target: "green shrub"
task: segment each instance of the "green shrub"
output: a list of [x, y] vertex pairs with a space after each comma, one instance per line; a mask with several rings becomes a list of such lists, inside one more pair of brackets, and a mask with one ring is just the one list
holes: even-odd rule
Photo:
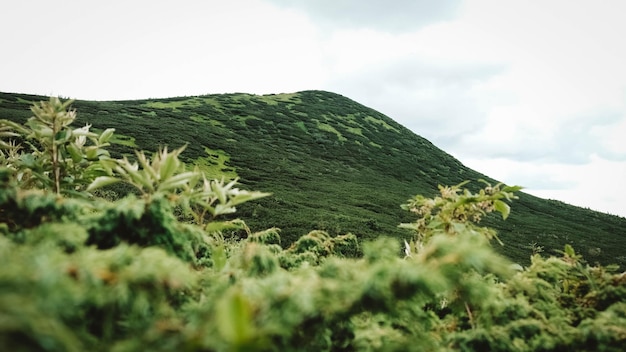
[[[165, 147], [151, 158], [138, 151], [136, 161], [112, 158], [102, 151], [99, 158], [75, 159], [87, 168], [99, 164], [97, 174], [80, 171], [64, 152], [77, 140], [67, 134], [30, 134], [35, 128], [1, 122], [3, 157], [0, 172], [0, 258], [0, 349], [7, 350], [81, 351], [86, 350], [134, 351], [138, 350], [303, 351], [356, 350], [376, 351], [437, 350], [547, 351], [582, 350], [620, 351], [626, 343], [626, 276], [614, 267], [590, 266], [568, 245], [559, 257], [543, 257], [536, 253], [526, 268], [508, 261], [493, 250], [490, 240], [496, 238], [494, 231], [477, 225], [481, 217], [494, 210], [506, 218], [517, 187], [487, 185], [475, 194], [462, 186], [440, 187], [441, 195], [431, 199], [417, 195], [404, 206], [419, 218], [401, 226], [415, 230], [411, 242], [387, 237], [360, 243], [352, 233], [333, 237], [327, 231], [313, 230], [284, 250], [277, 227], [254, 233], [240, 220], [232, 218], [236, 206], [267, 194], [238, 190], [233, 182], [206, 179], [198, 170], [189, 171], [179, 158], [182, 148], [169, 153]], [[138, 192], [115, 201], [92, 196], [91, 191], [115, 182], [126, 182]], [[53, 111], [56, 116], [74, 116], [61, 110], [69, 105], [52, 100], [39, 106], [36, 113]], [[231, 230], [246, 231], [247, 237], [237, 241], [229, 236]], [[24, 150], [7, 138], [16, 138], [30, 146]], [[64, 122], [57, 131], [74, 131]], [[105, 143], [96, 146], [104, 151]]]

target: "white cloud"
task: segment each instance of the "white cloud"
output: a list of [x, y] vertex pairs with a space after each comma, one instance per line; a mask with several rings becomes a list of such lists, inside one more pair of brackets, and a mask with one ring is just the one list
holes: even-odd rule
[[626, 206], [622, 184], [626, 178], [626, 163], [607, 160], [592, 154], [589, 163], [583, 164], [571, 164], [549, 163], [517, 161], [504, 158], [468, 158], [464, 160], [464, 164], [510, 185], [519, 185], [524, 187], [524, 191], [533, 195], [549, 199], [556, 199], [571, 204], [616, 215], [624, 216], [626, 212]]
[[626, 118], [624, 118], [624, 113], [622, 112], [621, 118], [613, 123], [607, 125], [593, 126], [591, 133], [597, 141], [598, 140], [602, 147], [611, 152], [621, 160], [626, 159], [626, 142], [623, 137], [626, 136]]
[[404, 32], [420, 28], [430, 23], [454, 17], [461, 0], [439, 0], [435, 2], [427, 0], [396, 0], [392, 1], [332, 0], [299, 1], [279, 0], [268, 0], [279, 5], [300, 10], [313, 18], [316, 22], [332, 31], [337, 28], [367, 28], [385, 32]]
[[616, 182], [623, 178], [626, 155], [626, 43], [621, 37], [626, 33], [626, 3], [620, 0], [546, 0], [539, 2], [490, 0], [412, 1], [337, 1], [233, 0], [129, 1], [113, 0], [105, 2], [24, 0], [5, 7], [0, 15], [3, 54], [0, 58], [0, 91], [59, 95], [87, 99], [127, 99], [231, 92], [276, 93], [318, 88], [336, 92], [383, 112], [479, 171], [511, 184], [520, 179], [533, 193], [626, 216], [617, 199], [626, 195], [621, 188], [597, 187], [591, 184], [593, 178]]
[[577, 183], [573, 187], [558, 189], [535, 190], [529, 189], [530, 193], [541, 197], [557, 199], [576, 205], [616, 215], [622, 215], [626, 214], [626, 205], [624, 202], [624, 193], [622, 184], [626, 178], [626, 163], [612, 161], [593, 156], [591, 162], [585, 165], [572, 165], [566, 166], [561, 169], [554, 166], [550, 167], [552, 174], [559, 175], [564, 175]]
[[[279, 91], [294, 91], [319, 87], [327, 74], [322, 68], [321, 50], [316, 37], [317, 31], [305, 16], [255, 0], [241, 0], [230, 2], [183, 1], [175, 4], [170, 2], [136, 2], [116, 1], [94, 4], [77, 1], [62, 4], [39, 2], [36, 11], [30, 11], [28, 5], [14, 8], [2, 18], [10, 21], [0, 25], [3, 32], [19, 31], [20, 37], [9, 37], [8, 45], [16, 55], [2, 59], [8, 61], [0, 73], [7, 79], [0, 83], [1, 90], [46, 94], [57, 94], [88, 99], [163, 97], [179, 95], [242, 91], [253, 93], [271, 93]], [[10, 69], [11, 66], [23, 68], [19, 70]]]
[[484, 121], [484, 114], [481, 114], [481, 107], [476, 105], [472, 89], [474, 82], [486, 79], [497, 72], [498, 68], [474, 66], [457, 63], [439, 63], [423, 61], [418, 58], [408, 58], [402, 60], [381, 62], [375, 68], [360, 70], [353, 73], [335, 76], [329, 85], [339, 92], [362, 102], [392, 117], [405, 126], [428, 138], [435, 136], [439, 138], [456, 138], [461, 134], [476, 131]]

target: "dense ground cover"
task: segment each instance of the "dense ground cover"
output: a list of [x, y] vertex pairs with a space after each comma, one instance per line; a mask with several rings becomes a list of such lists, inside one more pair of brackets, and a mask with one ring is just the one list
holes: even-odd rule
[[[239, 212], [253, 230], [277, 226], [281, 228], [282, 246], [286, 247], [311, 230], [323, 230], [332, 235], [352, 233], [360, 240], [373, 239], [383, 235], [409, 240], [411, 233], [396, 226], [413, 218], [399, 207], [411, 194], [434, 196], [438, 193], [437, 184], [452, 185], [468, 180], [485, 179], [494, 184], [498, 181], [467, 168], [457, 160], [386, 116], [342, 96], [328, 92], [308, 91], [298, 93], [260, 96], [245, 94], [228, 94], [128, 101], [77, 101], [72, 104], [80, 111], [76, 123], [80, 126], [90, 122], [94, 131], [116, 128], [109, 150], [113, 156], [134, 158], [134, 149], [156, 152], [159, 147], [168, 146], [173, 149], [189, 143], [181, 157], [186, 163], [199, 165], [202, 171], [213, 177], [238, 177], [243, 188], [269, 192], [273, 195], [241, 206]], [[565, 244], [571, 244], [592, 263], [626, 265], [626, 219], [520, 193], [515, 210], [506, 223], [488, 215], [485, 224], [496, 229], [505, 244], [495, 249], [516, 262], [527, 265], [532, 253], [557, 254]], [[0, 93], [0, 117], [23, 123], [31, 114], [29, 105], [46, 97]], [[475, 191], [480, 184], [472, 183], [467, 186]], [[122, 194], [133, 189], [117, 189]]]
[[[519, 188], [485, 182], [473, 192], [464, 183], [439, 189], [435, 197], [414, 196], [402, 203], [412, 220], [401, 225], [411, 235], [404, 241], [384, 235], [373, 241], [360, 241], [352, 233], [334, 237], [324, 231], [312, 231], [283, 247], [279, 229], [252, 231], [233, 215], [239, 205], [268, 198], [268, 194], [238, 189], [236, 183], [208, 179], [202, 170], [181, 162], [182, 149], [161, 149], [148, 158], [142, 151], [135, 154], [136, 162], [112, 156], [108, 151], [113, 130], [94, 132], [88, 127], [73, 127], [76, 115], [55, 99], [32, 108], [35, 116], [24, 125], [0, 120], [0, 253], [4, 263], [0, 268], [0, 347], [4, 350], [82, 351], [86, 350], [121, 351], [151, 350], [222, 351], [354, 351], [460, 350], [477, 351], [621, 351], [626, 341], [626, 276], [610, 266], [591, 266], [567, 244], [559, 256], [533, 255], [530, 265], [523, 267], [494, 252], [497, 232], [479, 224], [487, 215], [510, 221]], [[114, 200], [106, 185], [123, 182], [135, 192]], [[232, 237], [242, 230], [247, 234], [242, 240]]]

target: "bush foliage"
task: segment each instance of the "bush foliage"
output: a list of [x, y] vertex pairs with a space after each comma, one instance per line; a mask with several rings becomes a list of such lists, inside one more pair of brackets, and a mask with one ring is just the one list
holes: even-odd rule
[[[1, 120], [0, 189], [0, 249], [3, 264], [0, 268], [0, 347], [4, 350], [82, 351], [87, 350], [133, 351], [137, 350], [294, 351], [352, 350], [393, 351], [422, 350], [560, 351], [565, 350], [622, 351], [626, 341], [626, 275], [609, 266], [590, 266], [568, 245], [559, 256], [543, 257], [536, 253], [527, 268], [511, 262], [493, 250], [495, 232], [478, 224], [482, 217], [493, 210], [506, 218], [518, 187], [488, 184], [476, 193], [464, 188], [465, 184], [440, 188], [440, 195], [433, 198], [413, 197], [403, 206], [418, 218], [401, 226], [415, 231], [411, 242], [385, 237], [363, 243], [350, 233], [335, 237], [316, 229], [284, 248], [277, 227], [255, 232], [234, 216], [237, 206], [269, 194], [235, 188], [237, 181], [209, 180], [201, 170], [188, 168], [179, 158], [182, 148], [169, 152], [165, 147], [150, 157], [139, 151], [134, 158], [112, 158], [105, 148], [114, 131], [90, 132], [89, 127], [71, 128], [75, 112], [68, 110], [70, 103], [53, 99], [33, 107], [34, 117], [25, 125]], [[106, 186], [120, 181], [138, 190], [133, 194], [111, 201]]]
[[[147, 156], [163, 150], [162, 146], [177, 147], [187, 145], [179, 157], [188, 165], [195, 165], [209, 180], [225, 178], [226, 183], [237, 178], [239, 187], [267, 191], [273, 195], [237, 206], [237, 215], [244, 218], [250, 228], [263, 229], [280, 225], [281, 245], [286, 248], [312, 229], [322, 230], [335, 237], [351, 231], [361, 241], [375, 239], [382, 235], [410, 240], [411, 233], [397, 224], [413, 222], [413, 214], [398, 207], [412, 194], [421, 194], [430, 199], [440, 193], [436, 185], [457, 185], [465, 180], [484, 179], [495, 185], [498, 181], [467, 167], [447, 153], [387, 116], [340, 95], [322, 91], [303, 91], [291, 94], [253, 95], [242, 93], [125, 101], [75, 101], [71, 105], [78, 110], [73, 125], [80, 127], [90, 125], [90, 132], [98, 133], [115, 128], [104, 149], [114, 158], [138, 162], [135, 150], [144, 150]], [[505, 246], [495, 246], [496, 250], [517, 263], [530, 266], [529, 255], [535, 251], [555, 255], [568, 243], [584, 254], [591, 263], [617, 264], [626, 270], [626, 218], [601, 213], [518, 192], [514, 210], [504, 222], [494, 214], [485, 216], [480, 224], [496, 230]], [[29, 106], [49, 97], [0, 92], [0, 116], [19, 124], [25, 124], [32, 115]], [[98, 192], [111, 198], [129, 193], [142, 194], [138, 187], [125, 183], [118, 183]], [[481, 184], [474, 182], [465, 186], [477, 193]]]

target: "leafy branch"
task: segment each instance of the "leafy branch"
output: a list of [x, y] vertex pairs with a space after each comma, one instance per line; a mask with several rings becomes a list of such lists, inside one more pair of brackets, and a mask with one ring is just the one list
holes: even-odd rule
[[208, 180], [205, 174], [196, 168], [192, 171], [187, 171], [184, 163], [178, 157], [186, 147], [184, 146], [169, 153], [166, 146], [154, 154], [152, 158], [148, 158], [143, 151], [136, 152], [137, 162], [130, 162], [126, 157], [116, 160], [112, 176], [100, 176], [89, 186], [88, 190], [92, 190], [118, 182], [124, 182], [133, 186], [141, 193], [143, 198], [148, 202], [156, 196], [164, 196], [176, 205], [181, 205], [186, 214], [192, 217], [197, 225], [205, 226], [205, 229], [211, 232], [224, 230], [228, 228], [238, 228], [242, 225], [240, 221], [222, 222], [212, 222], [220, 215], [231, 214], [236, 211], [236, 206], [248, 201], [255, 200], [269, 195], [269, 193], [241, 190], [235, 187], [237, 179], [227, 183], [223, 180]]
[[61, 102], [60, 99], [52, 97], [49, 101], [33, 105], [31, 109], [33, 116], [23, 125], [7, 120], [0, 120], [0, 133], [3, 165], [11, 167], [16, 173], [17, 178], [25, 188], [49, 189], [58, 195], [62, 193], [80, 195], [95, 178], [109, 173], [112, 162], [109, 153], [106, 149], [115, 129], [107, 129], [100, 134], [90, 131], [90, 124], [79, 128], [69, 127], [76, 120], [76, 111], [69, 108], [72, 101]]
[[510, 207], [504, 200], [510, 201], [517, 198], [513, 193], [523, 188], [519, 186], [506, 186], [500, 183], [493, 186], [485, 180], [478, 180], [486, 185], [476, 193], [462, 187], [470, 181], [463, 182], [454, 186], [438, 186], [440, 195], [433, 198], [427, 198], [421, 195], [416, 195], [400, 207], [419, 216], [418, 220], [412, 223], [404, 223], [399, 226], [415, 231], [418, 247], [429, 241], [432, 236], [441, 234], [452, 235], [469, 234], [482, 235], [489, 239], [495, 238], [500, 242], [494, 230], [477, 226], [481, 219], [487, 214], [495, 211], [500, 213], [503, 219], [507, 218], [510, 212]]

